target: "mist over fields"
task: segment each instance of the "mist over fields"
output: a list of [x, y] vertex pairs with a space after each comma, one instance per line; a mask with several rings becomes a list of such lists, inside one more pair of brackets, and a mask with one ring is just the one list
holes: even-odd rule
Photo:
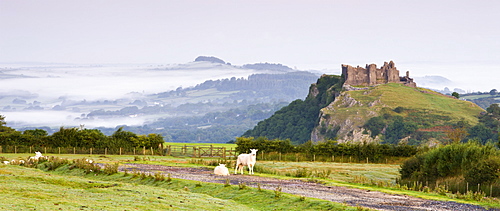
[[177, 99], [173, 102], [167, 102], [148, 96], [152, 94], [174, 90], [180, 87], [184, 88], [194, 86], [208, 80], [213, 80], [233, 77], [240, 78], [247, 78], [250, 74], [268, 73], [273, 71], [248, 69], [225, 65], [206, 62], [193, 62], [188, 64], [158, 65], [100, 65], [28, 64], [4, 64], [0, 71], [0, 113], [5, 116], [9, 126], [16, 128], [31, 126], [47, 126], [51, 127], [70, 126], [77, 126], [84, 123], [86, 127], [114, 127], [118, 125], [140, 125], [159, 116], [134, 116], [115, 118], [86, 120], [78, 119], [96, 109], [117, 110], [141, 101], [141, 106], [149, 105], [172, 106], [186, 103], [188, 99]]

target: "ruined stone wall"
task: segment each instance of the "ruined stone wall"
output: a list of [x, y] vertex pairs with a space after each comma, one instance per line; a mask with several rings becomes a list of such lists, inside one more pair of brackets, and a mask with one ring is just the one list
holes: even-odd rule
[[394, 83], [399, 83], [404, 84], [411, 87], [416, 87], [416, 83], [414, 83], [412, 78], [409, 78], [409, 74], [407, 71], [407, 76], [403, 77], [399, 77], [399, 70], [395, 67], [395, 63], [391, 60], [389, 63], [385, 62], [383, 66], [379, 70], [375, 64], [367, 64], [365, 68], [359, 67], [353, 67], [349, 65], [342, 65], [342, 73], [344, 76], [345, 84], [353, 86], [371, 86], [379, 84]]

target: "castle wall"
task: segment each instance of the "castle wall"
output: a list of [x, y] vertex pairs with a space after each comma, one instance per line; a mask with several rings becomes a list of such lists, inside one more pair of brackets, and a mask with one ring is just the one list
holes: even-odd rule
[[358, 67], [353, 67], [349, 65], [342, 65], [342, 73], [344, 76], [345, 84], [356, 86], [371, 86], [379, 84], [392, 83], [399, 83], [404, 84], [411, 87], [416, 87], [416, 83], [414, 83], [412, 78], [409, 78], [409, 73], [408, 71], [406, 77], [399, 77], [399, 70], [395, 67], [395, 63], [391, 60], [389, 63], [385, 62], [383, 66], [379, 70], [375, 64], [367, 64], [366, 68]]

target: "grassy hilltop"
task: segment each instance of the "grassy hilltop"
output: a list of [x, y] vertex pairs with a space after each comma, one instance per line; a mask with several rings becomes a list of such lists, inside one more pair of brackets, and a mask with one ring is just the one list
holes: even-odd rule
[[[313, 132], [313, 136], [318, 140], [322, 140], [332, 138], [331, 131], [334, 131], [339, 140], [348, 141], [361, 141], [380, 138], [369, 129], [370, 123], [376, 123], [381, 124], [380, 129], [380, 134], [389, 132], [390, 126], [395, 120], [402, 120], [402, 126], [408, 125], [414, 128], [412, 132], [406, 135], [405, 138], [411, 140], [419, 142], [430, 139], [442, 137], [445, 131], [458, 124], [465, 124], [474, 125], [478, 123], [477, 116], [485, 110], [473, 103], [461, 100], [426, 89], [422, 88], [413, 88], [393, 83], [371, 87], [361, 90], [344, 91], [337, 97], [335, 101], [321, 110], [319, 123]], [[369, 120], [378, 116], [377, 122]]]

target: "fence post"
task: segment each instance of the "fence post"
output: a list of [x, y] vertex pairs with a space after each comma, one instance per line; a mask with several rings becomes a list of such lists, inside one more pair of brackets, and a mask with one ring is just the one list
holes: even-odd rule
[[59, 146], [58, 149], [58, 154], [61, 154], [61, 151]]
[[119, 155], [122, 155], [122, 148], [120, 146], [119, 151]]
[[224, 160], [226, 160], [226, 147], [223, 147], [222, 150], [223, 150], [223, 154], [222, 155]]
[[167, 155], [170, 156], [171, 154], [171, 145], [168, 145], [167, 148], [168, 152], [167, 150]]
[[133, 150], [133, 154], [136, 155], [136, 148], [134, 146]]
[[76, 154], [76, 149], [77, 148], [73, 147], [73, 154]]
[[299, 162], [298, 152], [297, 154], [296, 152], [296, 162]]
[[3, 153], [3, 150], [1, 145], [0, 148], [0, 153]]
[[368, 164], [369, 163], [368, 156], [366, 159], [366, 163]]
[[32, 152], [32, 146], [30, 146], [29, 151], [30, 155]]
[[14, 146], [15, 152], [16, 155], [17, 153], [17, 146]]
[[105, 148], [105, 155], [107, 155], [107, 148]]
[[90, 148], [90, 155], [92, 155], [92, 148]]
[[145, 152], [145, 146], [143, 146], [143, 155], [147, 154]]
[[151, 147], [151, 155], [154, 155], [153, 147]]
[[280, 151], [279, 156], [279, 161], [283, 160], [282, 159], [282, 153]]
[[44, 147], [44, 154], [46, 154], [46, 147]]

